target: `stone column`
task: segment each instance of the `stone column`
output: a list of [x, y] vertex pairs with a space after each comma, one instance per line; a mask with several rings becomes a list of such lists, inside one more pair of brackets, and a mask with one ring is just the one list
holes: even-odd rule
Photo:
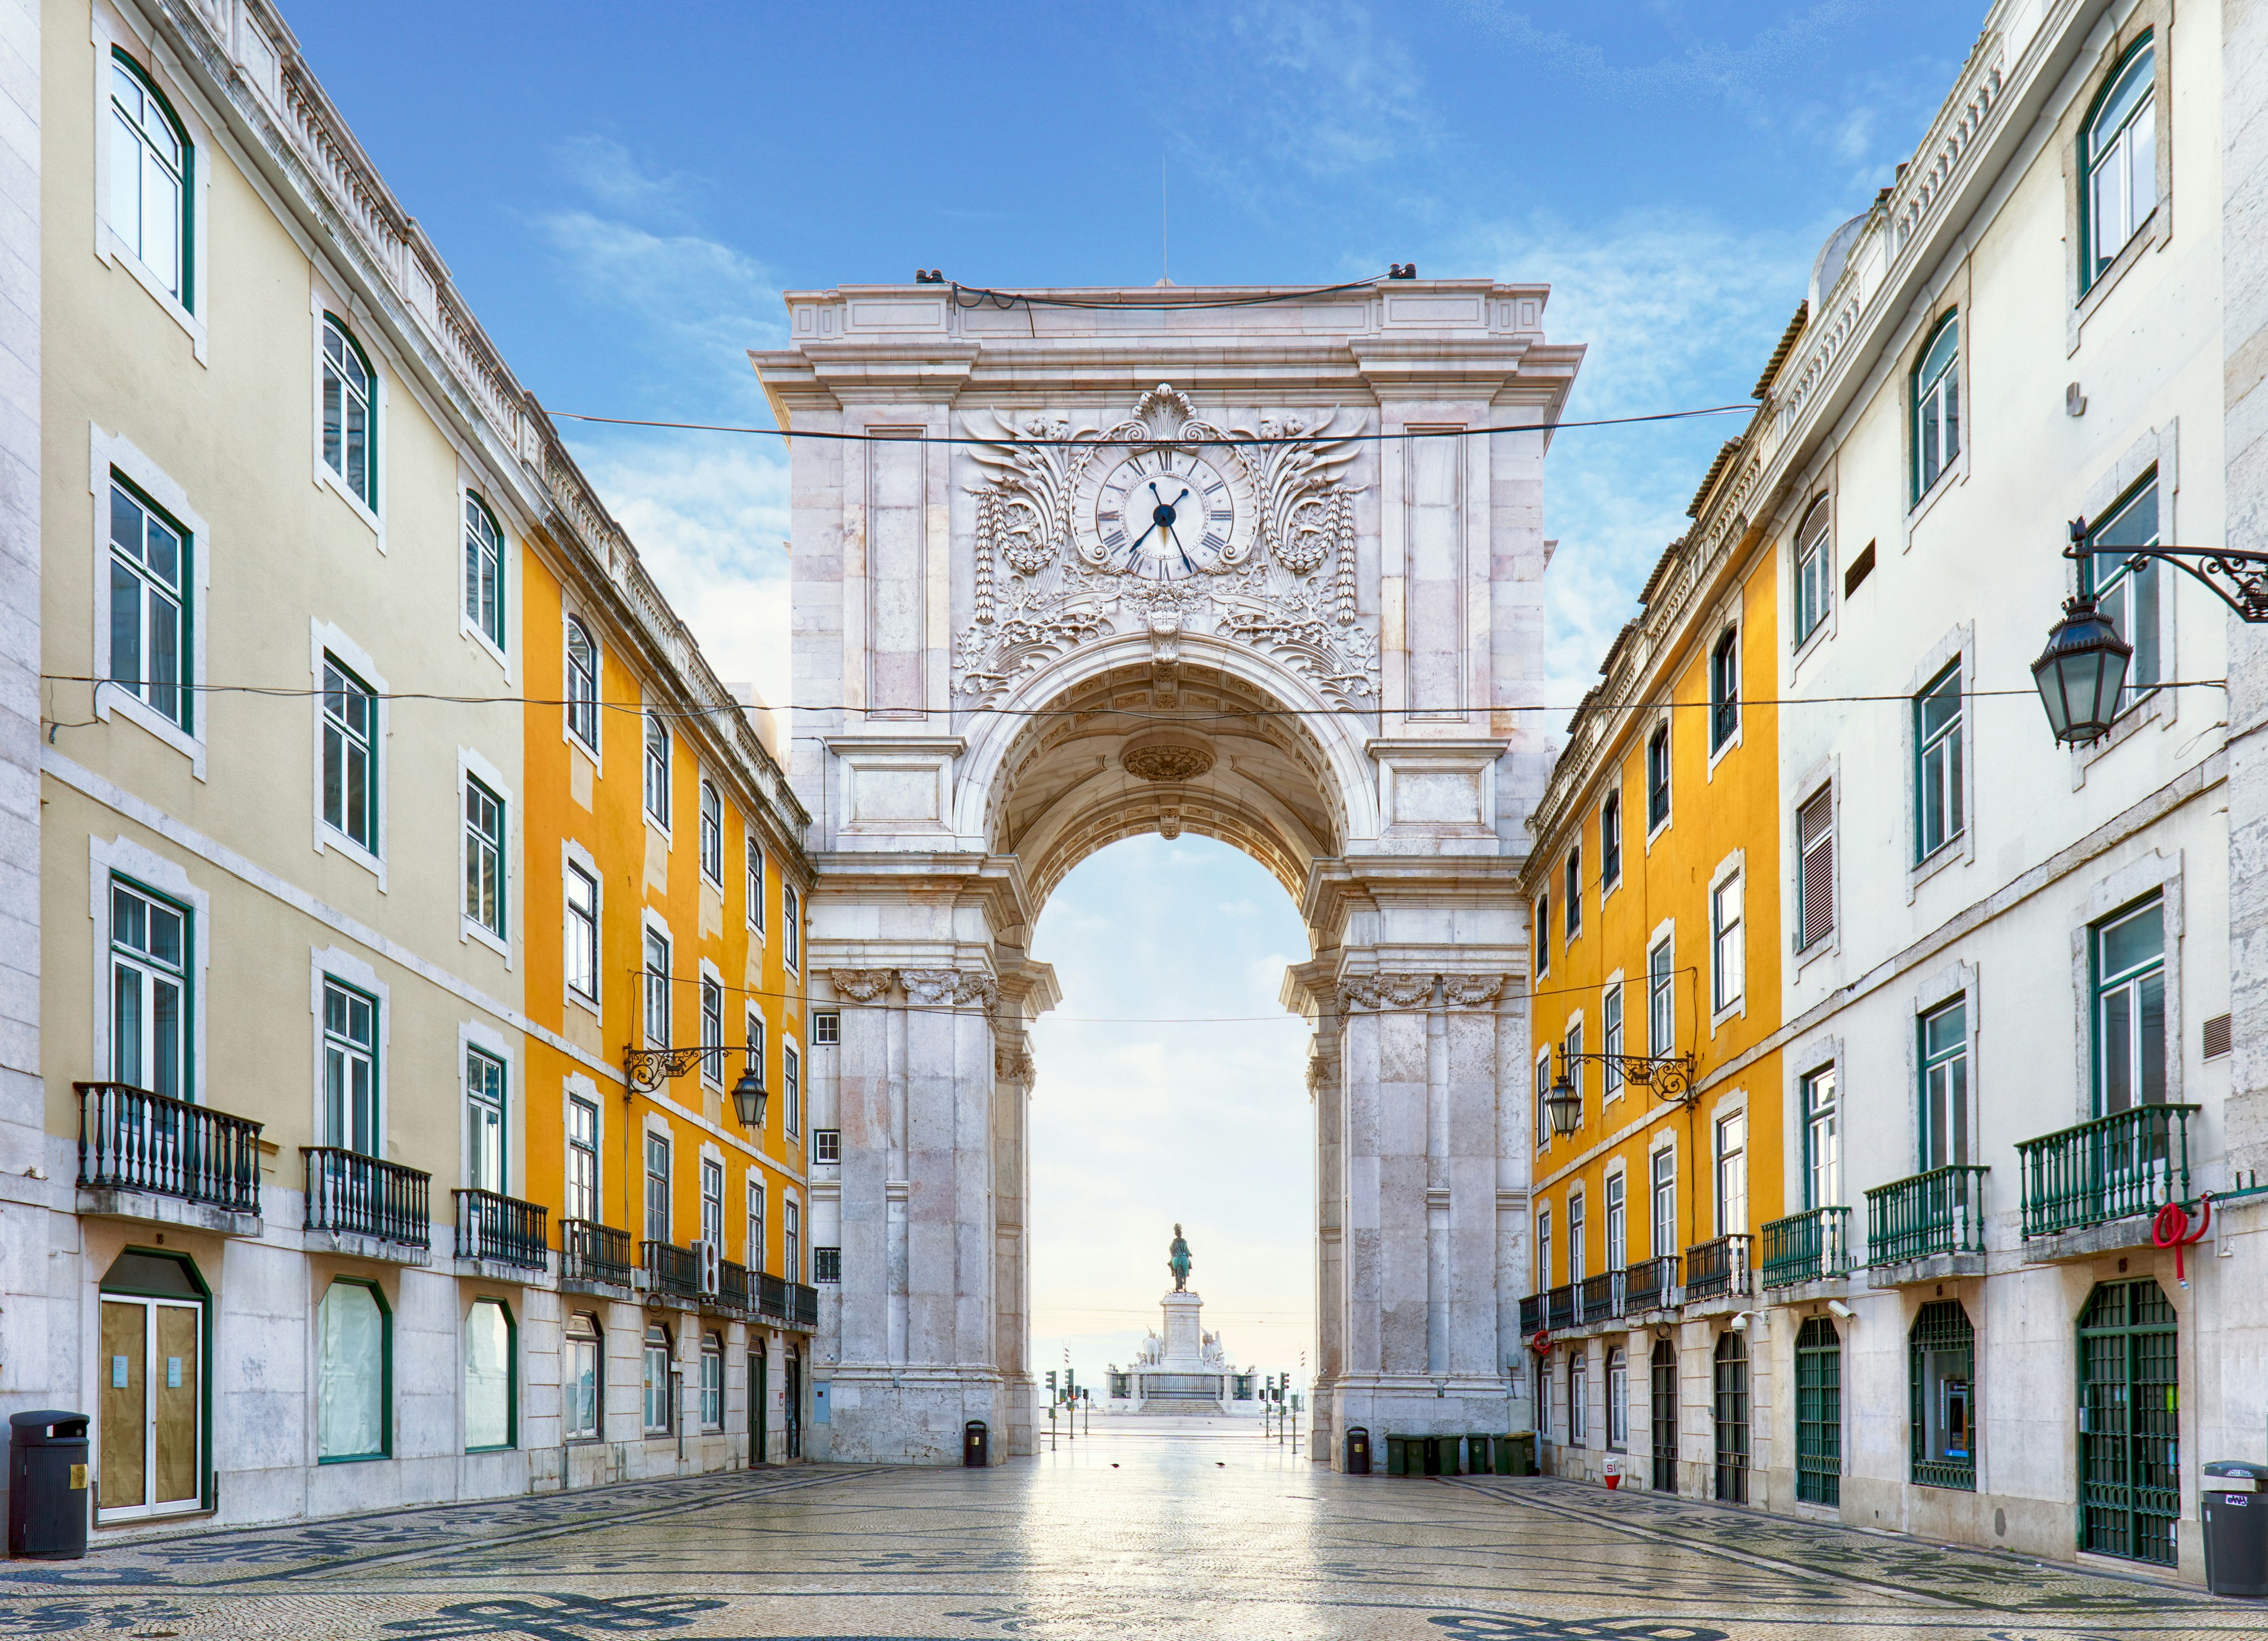
[[1343, 1240], [1345, 1190], [1339, 1002], [1335, 980], [1336, 953], [1312, 961], [1288, 967], [1281, 999], [1289, 1010], [1307, 1016], [1314, 1028], [1307, 1065], [1307, 1087], [1314, 1111], [1316, 1236], [1315, 1272], [1316, 1363], [1308, 1380], [1311, 1417], [1309, 1457], [1329, 1461], [1336, 1446], [1333, 1417], [1334, 1390], [1344, 1361], [1345, 1272]]

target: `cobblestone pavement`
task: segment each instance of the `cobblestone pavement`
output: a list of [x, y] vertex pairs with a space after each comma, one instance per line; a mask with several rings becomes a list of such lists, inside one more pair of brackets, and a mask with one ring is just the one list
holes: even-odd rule
[[79, 1564], [0, 1563], [0, 1637], [92, 1635], [231, 1641], [272, 1637], [409, 1641], [917, 1637], [1197, 1638], [1200, 1641], [1863, 1641], [1919, 1636], [1952, 1641], [2135, 1641], [2268, 1634], [2268, 1605], [2214, 1600], [2190, 1588], [1552, 1480], [1341, 1478], [1263, 1439], [1255, 1425], [1174, 1437], [1102, 1431], [1035, 1459], [984, 1471], [834, 1467], [749, 1472], [278, 1528], [201, 1533], [101, 1549]]

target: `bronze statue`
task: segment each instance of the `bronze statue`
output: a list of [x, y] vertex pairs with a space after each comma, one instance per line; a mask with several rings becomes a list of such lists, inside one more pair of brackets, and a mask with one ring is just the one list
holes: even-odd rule
[[1173, 1274], [1175, 1292], [1186, 1291], [1186, 1284], [1191, 1263], [1189, 1247], [1182, 1236], [1182, 1226], [1177, 1222], [1174, 1227], [1174, 1234], [1169, 1248], [1169, 1269]]

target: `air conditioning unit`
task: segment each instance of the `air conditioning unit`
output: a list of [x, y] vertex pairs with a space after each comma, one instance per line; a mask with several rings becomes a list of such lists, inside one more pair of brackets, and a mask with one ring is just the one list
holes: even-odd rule
[[718, 1293], [720, 1286], [720, 1247], [718, 1244], [705, 1238], [693, 1242], [692, 1248], [698, 1262], [700, 1291], [705, 1295], [713, 1296]]

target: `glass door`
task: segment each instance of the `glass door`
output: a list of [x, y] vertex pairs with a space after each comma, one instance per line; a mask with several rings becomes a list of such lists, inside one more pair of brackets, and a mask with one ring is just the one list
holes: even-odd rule
[[762, 1351], [750, 1352], [748, 1358], [750, 1464], [753, 1468], [765, 1464], [767, 1458], [769, 1395], [768, 1361]]
[[193, 1511], [202, 1507], [203, 1414], [202, 1373], [202, 1305], [193, 1302], [105, 1295], [101, 1302], [99, 1381], [98, 1402], [99, 1520], [112, 1520]]
[[1651, 1358], [1652, 1447], [1652, 1486], [1654, 1490], [1674, 1494], [1676, 1490], [1678, 1417], [1677, 1354], [1675, 1345], [1667, 1340], [1656, 1342]]
[[786, 1439], [784, 1457], [791, 1460], [800, 1459], [801, 1422], [801, 1363], [799, 1353], [791, 1350], [786, 1358], [784, 1383], [785, 1404], [784, 1423]]

